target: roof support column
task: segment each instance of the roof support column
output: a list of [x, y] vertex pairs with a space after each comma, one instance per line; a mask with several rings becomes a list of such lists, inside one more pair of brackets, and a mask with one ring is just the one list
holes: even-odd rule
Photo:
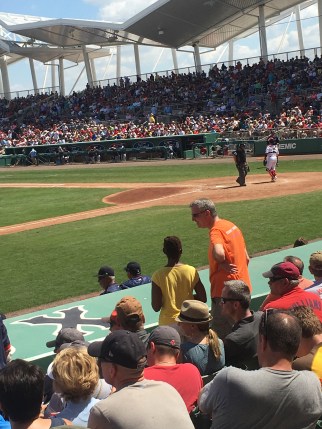
[[319, 44], [320, 48], [322, 45], [322, 0], [318, 0], [317, 2], [318, 6], [318, 11], [319, 23], [320, 46]]
[[1, 72], [0, 74], [0, 95], [2, 96], [4, 92], [2, 79]]
[[0, 67], [2, 78], [3, 92], [4, 98], [8, 99], [6, 100], [11, 100], [10, 87], [8, 72], [7, 63], [4, 57], [0, 57]]
[[296, 20], [297, 29], [298, 35], [299, 47], [300, 51], [300, 55], [303, 56], [305, 55], [305, 51], [304, 46], [302, 28], [301, 24], [300, 11], [300, 5], [296, 5], [294, 9]]
[[59, 73], [59, 79], [60, 95], [65, 96], [65, 87], [64, 72], [64, 68], [63, 57], [60, 57], [59, 60], [59, 69], [58, 67]]
[[94, 58], [92, 58], [90, 59], [90, 63], [92, 74], [92, 81], [94, 85], [94, 82], [97, 82], [97, 79], [96, 70]]
[[[55, 68], [57, 65], [55, 64], [55, 60], [54, 60], [52, 61], [51, 62], [51, 83], [52, 89], [55, 93], [56, 89], [56, 68]], [[59, 70], [59, 66], [58, 66], [58, 70]]]
[[175, 73], [178, 73], [179, 72], [178, 68], [178, 64], [177, 57], [176, 49], [173, 48], [171, 49], [173, 62], [174, 68]]
[[116, 63], [116, 70], [117, 84], [118, 86], [120, 82], [121, 72], [121, 45], [119, 45], [117, 46]]
[[89, 59], [89, 56], [86, 50], [86, 45], [83, 45], [82, 47], [83, 55], [85, 66], [87, 77], [88, 85], [91, 87], [93, 87], [93, 79], [92, 74], [91, 67]]
[[32, 58], [29, 58], [29, 62], [32, 79], [34, 92], [36, 94], [38, 94], [39, 93], [38, 88], [37, 80], [35, 71], [34, 62]]
[[141, 77], [141, 67], [140, 60], [139, 49], [139, 45], [135, 44], [133, 46], [134, 50], [134, 54], [136, 70], [136, 75], [139, 77]]
[[259, 38], [260, 42], [261, 56], [264, 61], [267, 61], [267, 54], [268, 56], [267, 49], [267, 44], [266, 31], [265, 20], [264, 5], [260, 5], [259, 8]]
[[194, 50], [194, 56], [196, 72], [202, 73], [201, 72], [201, 62], [200, 55], [199, 46], [198, 42], [197, 42], [193, 44]]
[[234, 41], [233, 39], [228, 42], [228, 61], [230, 65], [232, 65], [231, 63], [233, 62], [234, 56], [233, 57], [234, 53]]

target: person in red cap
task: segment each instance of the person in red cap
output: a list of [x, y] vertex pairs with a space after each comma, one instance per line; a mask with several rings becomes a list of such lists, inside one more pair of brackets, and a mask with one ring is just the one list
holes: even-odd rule
[[303, 306], [311, 307], [321, 322], [322, 322], [322, 300], [315, 294], [302, 289], [299, 287], [300, 273], [299, 269], [291, 262], [282, 262], [275, 265], [269, 271], [262, 273], [263, 277], [269, 279], [268, 283], [272, 294], [279, 297], [277, 299], [267, 304], [263, 309], [264, 311], [270, 308], [287, 310], [299, 306]]
[[[299, 270], [300, 274], [299, 281], [299, 286], [300, 288], [305, 290], [309, 288], [313, 283], [313, 281], [303, 277], [304, 265], [303, 261], [298, 257], [296, 256], [286, 256], [283, 260], [283, 262], [290, 262], [294, 264]], [[279, 296], [275, 296], [271, 293], [269, 293], [261, 305], [260, 310], [262, 310], [269, 302], [274, 301], [274, 300], [279, 298]]]

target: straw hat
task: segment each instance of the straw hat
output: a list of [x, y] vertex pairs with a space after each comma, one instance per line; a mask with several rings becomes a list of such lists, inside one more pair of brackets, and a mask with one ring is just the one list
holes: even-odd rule
[[200, 324], [208, 322], [212, 320], [212, 316], [209, 313], [209, 309], [207, 304], [197, 300], [185, 300], [182, 304], [181, 308], [180, 313], [175, 320], [178, 322]]

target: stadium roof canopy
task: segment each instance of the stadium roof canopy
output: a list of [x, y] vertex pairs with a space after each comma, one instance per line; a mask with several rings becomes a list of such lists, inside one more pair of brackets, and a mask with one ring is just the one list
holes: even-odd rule
[[[46, 64], [56, 59], [63, 58], [77, 64], [84, 61], [84, 53], [82, 49], [75, 47], [66, 48], [53, 46], [45, 44], [32, 44], [24, 43], [22, 44], [11, 41], [5, 43], [5, 46], [0, 40], [0, 57], [6, 55], [8, 64], [13, 63], [23, 58], [28, 58], [36, 60]], [[98, 49], [97, 46], [86, 46], [86, 51], [88, 54], [90, 59], [110, 56], [111, 50], [107, 48]]]
[[[102, 21], [67, 19], [56, 19], [4, 13], [0, 13], [0, 25], [7, 34], [14, 35], [15, 43], [11, 43], [2, 38], [0, 42], [0, 55], [14, 55], [30, 57], [44, 62], [63, 56], [67, 59], [79, 59], [82, 55], [82, 45], [92, 45], [98, 47], [115, 46], [119, 44], [135, 44], [162, 47], [179, 48], [184, 46], [197, 44], [201, 47], [215, 48], [257, 26], [259, 17], [259, 6], [264, 5], [265, 19], [281, 19], [281, 14], [292, 7], [304, 2], [297, 0], [159, 0], [122, 24]], [[50, 46], [44, 47], [39, 42]], [[101, 56], [98, 49], [97, 55]], [[314, 3], [310, 1], [305, 3]]]
[[125, 23], [127, 31], [135, 33], [140, 33], [143, 37], [152, 39], [167, 46], [177, 48], [198, 43], [200, 47], [215, 48], [254, 27], [258, 26], [259, 10], [260, 5], [264, 6], [265, 19], [277, 17], [284, 11], [303, 2], [298, 0], [160, 0]]

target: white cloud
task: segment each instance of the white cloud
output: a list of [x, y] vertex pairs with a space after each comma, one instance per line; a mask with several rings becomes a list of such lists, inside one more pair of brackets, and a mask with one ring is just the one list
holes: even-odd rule
[[305, 19], [315, 17], [319, 16], [318, 15], [318, 9], [317, 4], [315, 4], [313, 5], [308, 7], [302, 10], [301, 11], [301, 19]]
[[[112, 21], [124, 21], [128, 19], [155, 2], [157, 0], [81, 0], [97, 10], [97, 19]], [[148, 74], [152, 71], [163, 71], [173, 69], [173, 61], [170, 49], [160, 49], [147, 46], [140, 46], [141, 73]], [[305, 48], [311, 48], [319, 45], [319, 32], [316, 5], [305, 9], [301, 11], [303, 35]], [[9, 65], [11, 89], [14, 91], [33, 88], [28, 61]], [[234, 42], [234, 58], [243, 59], [260, 56], [258, 32], [244, 39]], [[271, 26], [267, 29], [268, 45], [269, 53], [276, 54], [287, 26], [287, 19], [282, 23]], [[116, 75], [116, 60], [115, 55], [110, 62], [109, 58], [95, 59], [97, 80], [114, 79]], [[121, 76], [134, 76], [136, 72], [133, 50], [133, 46], [124, 46], [122, 50], [121, 69]], [[296, 27], [296, 23], [292, 22], [286, 31], [283, 42], [280, 48], [281, 52], [293, 51], [298, 50], [298, 41]], [[201, 64], [213, 64], [218, 61], [223, 62], [228, 60], [228, 49], [223, 45], [214, 51], [201, 54]], [[67, 68], [71, 63], [65, 62], [65, 78], [66, 94], [70, 91], [84, 64], [74, 68]], [[177, 52], [178, 65], [181, 72], [187, 71], [190, 66], [193, 71], [194, 63], [193, 53]], [[36, 74], [39, 88], [45, 83], [47, 87], [51, 85], [51, 74], [49, 68], [46, 82], [45, 78], [46, 70], [44, 65], [35, 61]], [[85, 71], [80, 78], [75, 90], [83, 90], [87, 81]], [[183, 47], [182, 50], [194, 51], [191, 47]], [[58, 78], [56, 78], [56, 86], [58, 83]]]
[[132, 17], [136, 14], [149, 6], [158, 0], [83, 0], [87, 3], [99, 8], [98, 16], [100, 20], [105, 20], [111, 22], [123, 22]]

